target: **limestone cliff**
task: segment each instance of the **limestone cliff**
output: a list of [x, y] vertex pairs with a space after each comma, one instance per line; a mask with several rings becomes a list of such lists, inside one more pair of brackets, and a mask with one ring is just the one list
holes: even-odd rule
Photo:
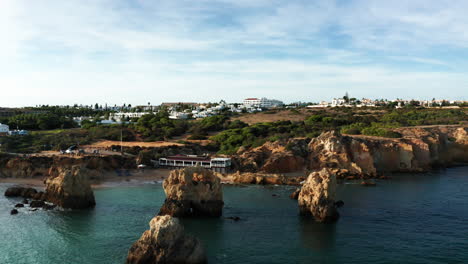
[[309, 176], [303, 185], [299, 193], [298, 200], [299, 207], [301, 215], [312, 215], [316, 221], [321, 222], [328, 223], [337, 221], [339, 217], [335, 202], [336, 198], [336, 175], [328, 169], [325, 168], [319, 171], [313, 172]]
[[[324, 132], [317, 137], [312, 139], [304, 151], [304, 141], [291, 140], [287, 143], [283, 142], [268, 142], [258, 148], [250, 149], [244, 149], [233, 158], [237, 163], [237, 169], [241, 172], [282, 173], [319, 170], [323, 168], [329, 168], [341, 179], [349, 176], [371, 178], [390, 172], [424, 172], [436, 167], [446, 167], [461, 164], [468, 164], [468, 130], [467, 126], [449, 125], [445, 126], [407, 127], [395, 129], [395, 131], [401, 134], [402, 138], [389, 138], [355, 135], [342, 135], [336, 131]], [[248, 180], [248, 177], [236, 177], [240, 180]]]
[[219, 179], [211, 170], [207, 170], [199, 167], [188, 167], [184, 169], [171, 171], [170, 176], [163, 181], [163, 186], [166, 196], [165, 202], [160, 210], [160, 215], [169, 215], [179, 217], [202, 216], [207, 216], [218, 217], [222, 215], [222, 209], [224, 204], [223, 199], [222, 187]]
[[[240, 149], [235, 159], [238, 169], [244, 172], [254, 172], [277, 173], [300, 171], [303, 169], [305, 162], [304, 158], [300, 155], [305, 151], [300, 147], [302, 142], [306, 149], [307, 144], [304, 140], [296, 139], [292, 139], [293, 142], [284, 144], [279, 142], [268, 142], [261, 146], [247, 151]], [[294, 146], [294, 149], [288, 149], [287, 146]]]
[[321, 133], [321, 135], [311, 140], [309, 144], [309, 162], [310, 160], [309, 169], [316, 170], [322, 168], [333, 168], [338, 170], [341, 174], [364, 175], [374, 176], [376, 173], [369, 150], [368, 146], [362, 143], [343, 136], [339, 133], [335, 131]]
[[300, 185], [300, 183], [306, 179], [301, 172], [294, 175], [286, 175], [266, 173], [242, 172], [236, 171], [238, 172], [228, 174], [224, 174], [216, 173], [223, 183], [240, 184], [248, 184], [271, 185]]
[[144, 232], [139, 240], [133, 244], [129, 251], [126, 264], [145, 264], [168, 263], [189, 263], [194, 264], [207, 262], [205, 250], [198, 239], [184, 234], [184, 229], [177, 218], [166, 215], [164, 216], [156, 216], [149, 222], [150, 229]]
[[61, 167], [57, 169], [58, 173], [57, 177], [50, 176], [46, 181], [46, 200], [63, 208], [78, 209], [93, 207], [95, 206], [95, 201], [93, 192], [87, 174], [88, 170], [79, 166], [73, 166], [71, 167]]
[[89, 175], [89, 179], [102, 179], [109, 172], [113, 172], [117, 169], [132, 169], [136, 167], [135, 158], [122, 157], [118, 155], [110, 156], [90, 156], [78, 157], [56, 156], [24, 156], [0, 155], [0, 177], [7, 178], [23, 178], [46, 177], [51, 173], [55, 176], [54, 168], [65, 167], [69, 167], [75, 165], [79, 165], [90, 170]]

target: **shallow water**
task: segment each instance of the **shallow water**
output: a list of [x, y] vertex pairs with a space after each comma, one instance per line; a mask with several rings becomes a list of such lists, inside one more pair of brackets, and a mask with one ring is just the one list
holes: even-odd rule
[[[431, 173], [412, 175], [408, 174], [396, 175], [389, 181], [379, 181], [377, 187], [362, 187], [357, 184], [339, 184], [338, 197], [346, 203], [340, 210], [341, 217], [337, 224], [331, 225], [318, 224], [298, 216], [297, 202], [288, 197], [293, 188], [281, 186], [275, 187], [252, 186], [244, 187], [224, 186], [225, 211], [224, 216], [239, 216], [243, 220], [236, 222], [225, 219], [199, 219], [183, 220], [186, 230], [202, 240], [207, 249], [210, 263], [459, 263], [468, 263], [468, 167], [461, 167]], [[138, 186], [116, 186], [95, 190], [97, 205], [93, 211], [44, 211], [30, 212], [21, 208], [19, 215], [11, 216], [8, 211], [21, 199], [10, 199], [0, 196], [0, 263], [124, 263], [128, 248], [148, 227], [148, 222], [158, 211], [164, 199], [164, 194], [160, 184], [147, 184]], [[1, 193], [10, 185], [2, 184], [0, 188]]]

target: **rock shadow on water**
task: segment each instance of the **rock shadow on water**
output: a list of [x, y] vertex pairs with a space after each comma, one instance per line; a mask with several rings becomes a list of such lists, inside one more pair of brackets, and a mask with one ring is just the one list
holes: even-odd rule
[[332, 251], [335, 247], [336, 241], [336, 224], [327, 224], [315, 222], [313, 216], [308, 216], [306, 217], [301, 217], [299, 221], [300, 232], [300, 239], [304, 247], [313, 250], [317, 252], [328, 252]]
[[[48, 212], [49, 216], [46, 221], [48, 228], [49, 228], [62, 236], [65, 242], [69, 242], [71, 246], [77, 241], [81, 239], [80, 238], [92, 236], [95, 233], [101, 231], [96, 229], [95, 225], [96, 215], [96, 210], [84, 210], [86, 209], [78, 210], [64, 209], [62, 210], [52, 211]], [[69, 232], [72, 230], [74, 232]]]

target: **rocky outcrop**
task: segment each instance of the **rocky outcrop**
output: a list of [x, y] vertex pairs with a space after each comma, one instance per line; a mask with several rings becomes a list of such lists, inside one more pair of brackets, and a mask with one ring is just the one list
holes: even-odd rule
[[58, 175], [55, 177], [51, 176], [46, 181], [46, 190], [45, 194], [46, 200], [63, 208], [78, 209], [93, 207], [95, 206], [95, 201], [93, 192], [87, 174], [88, 170], [80, 166], [71, 166], [73, 167], [57, 168]]
[[330, 131], [323, 133], [319, 136], [311, 140], [309, 147], [310, 154], [309, 159], [310, 162], [309, 167], [313, 170], [317, 170], [323, 168], [331, 168], [339, 170], [340, 174], [363, 175], [363, 174], [373, 176], [376, 174], [376, 170], [374, 166], [366, 145], [343, 136], [338, 131]]
[[325, 168], [319, 171], [313, 172], [308, 176], [307, 180], [302, 187], [298, 197], [298, 202], [301, 215], [312, 215], [316, 221], [320, 222], [329, 223], [337, 221], [339, 217], [339, 214], [337, 210], [336, 197], [336, 175], [328, 169]]
[[28, 187], [14, 186], [7, 188], [7, 189], [4, 194], [7, 197], [14, 197], [33, 198], [38, 193], [36, 189]]
[[[235, 157], [235, 163], [240, 171], [245, 172], [283, 173], [288, 172], [300, 171], [303, 169], [305, 162], [304, 158], [300, 154], [304, 151], [302, 146], [307, 144], [297, 139], [293, 139], [289, 144], [283, 144], [279, 142], [268, 142], [261, 146], [247, 151], [239, 150], [239, 155]], [[287, 148], [288, 145], [291, 149]]]
[[[329, 168], [340, 178], [375, 178], [389, 172], [424, 172], [436, 167], [445, 167], [468, 163], [468, 127], [457, 125], [414, 127], [406, 127], [394, 129], [402, 138], [389, 138], [355, 135], [342, 135], [336, 131], [325, 132], [313, 139], [308, 144], [306, 139], [292, 139], [287, 142], [268, 142], [259, 147], [251, 149], [241, 148], [233, 158], [234, 168], [243, 176], [236, 179], [250, 181], [249, 177], [243, 175], [249, 172], [258, 173], [286, 173], [319, 170], [323, 168]], [[254, 178], [252, 183], [257, 182]]]
[[222, 209], [224, 204], [223, 199], [223, 195], [220, 180], [211, 170], [207, 170], [199, 167], [188, 167], [184, 169], [171, 171], [170, 176], [163, 181], [163, 186], [166, 196], [165, 202], [160, 210], [160, 215], [169, 215], [178, 217], [205, 216], [218, 217], [222, 215]]
[[177, 218], [166, 215], [164, 216], [156, 216], [149, 222], [150, 229], [144, 232], [140, 239], [132, 245], [129, 251], [126, 264], [145, 264], [168, 263], [187, 263], [194, 264], [207, 262], [206, 253], [199, 240], [191, 236], [186, 235], [182, 226]]
[[397, 139], [365, 136], [344, 136], [335, 131], [325, 132], [311, 141], [309, 145], [310, 157], [310, 169], [315, 170], [323, 168], [333, 168], [338, 177], [343, 178], [352, 175], [366, 178], [389, 172], [423, 172], [439, 166], [447, 167], [461, 163], [468, 164], [468, 140], [467, 127], [441, 126], [433, 127], [415, 127], [394, 129], [403, 136]]
[[306, 177], [299, 175], [293, 175], [295, 176], [289, 175], [274, 174], [260, 173], [253, 173], [249, 172], [243, 173], [239, 172], [228, 174], [221, 174], [217, 173], [216, 175], [220, 178], [222, 182], [226, 183], [235, 184], [247, 184], [270, 185], [300, 185], [302, 181], [306, 180]]
[[46, 177], [50, 175], [51, 169], [61, 167], [68, 167], [76, 165], [79, 165], [90, 170], [89, 178], [98, 180], [103, 178], [107, 173], [105, 172], [113, 172], [117, 169], [132, 169], [136, 168], [135, 158], [123, 157], [118, 155], [110, 156], [90, 156], [78, 157], [56, 156], [26, 156], [0, 155], [0, 177], [7, 178], [23, 178]]

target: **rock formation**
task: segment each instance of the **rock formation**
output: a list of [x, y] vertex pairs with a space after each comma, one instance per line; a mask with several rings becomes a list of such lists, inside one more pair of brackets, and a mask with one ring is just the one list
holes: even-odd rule
[[184, 169], [171, 171], [170, 176], [164, 180], [163, 187], [166, 194], [166, 198], [164, 203], [160, 210], [160, 215], [169, 215], [178, 217], [201, 216], [207, 216], [218, 217], [222, 215], [222, 209], [224, 204], [221, 184], [219, 179], [212, 171], [197, 167], [188, 167]]
[[301, 172], [305, 170], [313, 171], [328, 168], [332, 170], [338, 178], [376, 178], [385, 173], [398, 172], [424, 172], [436, 167], [445, 167], [468, 163], [468, 127], [457, 125], [433, 126], [404, 127], [393, 130], [401, 135], [401, 138], [388, 138], [358, 135], [342, 135], [336, 131], [328, 131], [311, 140], [308, 145], [305, 139], [291, 139], [287, 142], [268, 142], [259, 147], [251, 149], [241, 148], [233, 158], [234, 168], [240, 172], [238, 176], [231, 176], [235, 182], [246, 183], [250, 180], [254, 183], [260, 183], [255, 179], [249, 179], [248, 172], [261, 173], [278, 173]]
[[[277, 173], [300, 171], [303, 169], [305, 162], [304, 158], [300, 155], [303, 151], [303, 145], [307, 146], [304, 140], [292, 139], [290, 143], [284, 144], [277, 142], [268, 142], [259, 147], [246, 151], [239, 150], [239, 154], [235, 159], [235, 163], [239, 170], [246, 172], [254, 172]], [[291, 146], [291, 149], [286, 148], [286, 146]]]
[[85, 169], [80, 166], [71, 166], [73, 167], [58, 168], [58, 175], [55, 177], [49, 177], [46, 181], [46, 195], [45, 193], [46, 200], [63, 208], [78, 209], [88, 208], [95, 206], [95, 201], [94, 196], [87, 174], [87, 169]]
[[32, 198], [37, 194], [37, 190], [33, 188], [28, 187], [14, 186], [12, 187], [10, 187], [6, 190], [4, 195], [7, 197], [15, 197]]
[[357, 175], [368, 175], [373, 176], [376, 174], [376, 170], [373, 165], [373, 161], [369, 153], [369, 149], [366, 145], [343, 136], [338, 131], [331, 131], [323, 133], [310, 141], [309, 146], [310, 155], [309, 158], [310, 162], [309, 167], [313, 170], [317, 170], [323, 168], [333, 168], [338, 174]]
[[321, 222], [328, 223], [337, 221], [339, 217], [339, 214], [337, 210], [337, 204], [335, 203], [336, 195], [336, 175], [328, 169], [325, 168], [320, 171], [312, 172], [308, 177], [306, 181], [302, 187], [298, 198], [298, 202], [301, 215], [312, 215], [316, 221]]
[[177, 263], [189, 263], [194, 264], [207, 262], [206, 255], [204, 250], [199, 240], [193, 237], [184, 234], [184, 230], [178, 219], [166, 215], [164, 216], [156, 216], [149, 222], [150, 229], [144, 232], [140, 239], [132, 245], [129, 251], [126, 264], [133, 264]]
[[118, 155], [110, 156], [104, 156], [100, 157], [96, 156], [70, 157], [64, 156], [20, 156], [0, 154], [0, 177], [9, 178], [24, 178], [45, 177], [50, 175], [55, 176], [57, 171], [52, 168], [67, 167], [79, 165], [89, 169], [89, 178], [98, 180], [103, 178], [110, 173], [114, 173], [116, 169], [132, 169], [136, 168], [135, 158], [123, 157]]
[[233, 173], [229, 174], [225, 174], [215, 173], [224, 183], [239, 184], [248, 184], [271, 185], [300, 185], [302, 181], [306, 179], [302, 174], [294, 175], [295, 176], [289, 175], [287, 176], [278, 174], [256, 173], [248, 172], [244, 173], [238, 172]]

